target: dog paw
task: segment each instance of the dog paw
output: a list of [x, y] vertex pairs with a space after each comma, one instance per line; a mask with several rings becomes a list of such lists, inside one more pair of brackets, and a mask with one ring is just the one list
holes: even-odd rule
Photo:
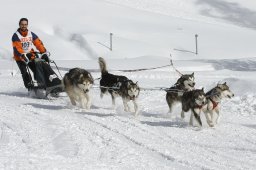
[[75, 106], [76, 106], [76, 102], [75, 101], [71, 101], [71, 104]]
[[214, 127], [214, 123], [210, 121], [207, 122], [210, 127]]
[[92, 104], [93, 103], [89, 102], [86, 104], [86, 109], [90, 109]]
[[100, 94], [100, 98], [103, 98], [103, 94]]
[[181, 118], [184, 119], [185, 117], [184, 111], [182, 111], [181, 114]]
[[139, 114], [139, 111], [135, 111], [135, 116], [136, 118]]
[[175, 116], [172, 114], [167, 114], [164, 116], [168, 119], [175, 119]]

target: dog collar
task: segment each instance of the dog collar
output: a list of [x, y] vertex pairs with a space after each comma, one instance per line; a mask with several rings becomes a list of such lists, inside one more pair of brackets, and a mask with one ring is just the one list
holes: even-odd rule
[[133, 97], [129, 96], [130, 101], [131, 100], [134, 100], [136, 97], [137, 96]]
[[134, 100], [136, 98], [134, 97], [130, 97], [129, 96], [130, 100]]
[[196, 108], [202, 109], [203, 105], [197, 105]]

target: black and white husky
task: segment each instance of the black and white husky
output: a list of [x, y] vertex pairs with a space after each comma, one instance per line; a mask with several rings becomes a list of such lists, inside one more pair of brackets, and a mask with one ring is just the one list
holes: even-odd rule
[[195, 118], [200, 127], [202, 126], [202, 122], [200, 116], [201, 113], [205, 106], [206, 102], [206, 98], [203, 87], [202, 89], [197, 89], [190, 91], [184, 92], [182, 96], [182, 108], [181, 117], [184, 118], [184, 112], [188, 112], [190, 109], [191, 111], [190, 121], [189, 124], [193, 126], [193, 119]]
[[69, 72], [64, 75], [62, 83], [63, 81], [64, 88], [69, 97], [72, 104], [72, 105], [76, 105], [76, 103], [79, 103], [80, 104], [82, 108], [90, 109], [91, 105], [91, 98], [89, 92], [90, 89], [93, 84], [94, 81], [93, 78], [89, 72], [83, 69], [79, 68], [74, 68], [70, 70], [69, 71]]
[[112, 106], [115, 107], [115, 99], [117, 96], [121, 96], [123, 101], [125, 111], [131, 111], [128, 105], [128, 101], [132, 101], [134, 105], [135, 116], [136, 115], [138, 114], [138, 108], [137, 99], [139, 95], [140, 89], [137, 83], [138, 82], [134, 83], [131, 79], [130, 81], [126, 76], [115, 75], [108, 73], [105, 60], [101, 57], [99, 57], [99, 64], [101, 72], [100, 88], [101, 90], [101, 96], [102, 98], [104, 94], [108, 93], [111, 95], [112, 101]]
[[219, 120], [220, 106], [221, 108], [220, 103], [223, 98], [230, 98], [234, 96], [234, 94], [230, 91], [229, 87], [226, 83], [220, 84], [216, 84], [218, 85], [206, 93], [206, 95], [207, 103], [206, 101], [207, 106], [204, 110], [205, 115], [207, 120], [208, 125], [212, 127], [214, 126], [213, 114], [216, 113], [217, 117], [216, 116], [215, 124], [217, 124]]
[[195, 85], [194, 77], [194, 73], [190, 74], [186, 74], [181, 76], [177, 81], [174, 86], [171, 87], [166, 90], [167, 94], [166, 95], [166, 100], [169, 107], [169, 111], [171, 114], [174, 105], [179, 102], [181, 102], [182, 95], [184, 92], [193, 90]]

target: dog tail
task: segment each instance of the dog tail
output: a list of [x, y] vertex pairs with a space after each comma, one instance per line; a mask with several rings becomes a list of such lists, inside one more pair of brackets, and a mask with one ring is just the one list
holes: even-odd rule
[[107, 69], [105, 60], [101, 57], [99, 57], [98, 62], [99, 62], [99, 66], [102, 74], [109, 72], [107, 70]]

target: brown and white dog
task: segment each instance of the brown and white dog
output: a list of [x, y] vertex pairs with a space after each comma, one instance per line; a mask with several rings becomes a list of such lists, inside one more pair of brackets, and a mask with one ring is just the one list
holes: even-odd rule
[[213, 121], [214, 115], [212, 114], [216, 113], [217, 115], [215, 122], [215, 124], [217, 124], [219, 120], [220, 114], [219, 116], [220, 110], [221, 104], [220, 104], [222, 99], [225, 98], [230, 98], [234, 96], [234, 95], [229, 88], [229, 87], [226, 83], [220, 84], [216, 84], [218, 85], [206, 93], [206, 95], [207, 103], [206, 101], [207, 106], [204, 111], [207, 121], [208, 125], [212, 127], [214, 126], [214, 119]]
[[93, 84], [94, 80], [90, 73], [87, 71], [83, 69], [79, 68], [74, 68], [70, 70], [69, 71], [69, 72], [65, 74], [65, 75], [62, 82], [63, 82], [64, 88], [69, 97], [72, 104], [72, 105], [76, 105], [78, 103], [80, 104], [82, 108], [90, 109], [91, 105], [91, 98], [89, 92], [90, 89]]

